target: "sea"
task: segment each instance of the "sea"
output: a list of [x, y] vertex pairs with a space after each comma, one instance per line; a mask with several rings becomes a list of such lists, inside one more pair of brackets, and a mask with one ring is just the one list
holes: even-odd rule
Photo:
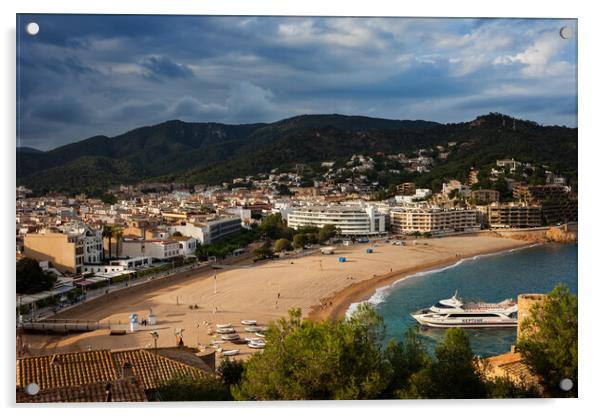
[[[490, 302], [498, 302], [508, 298], [516, 299], [519, 294], [530, 293], [548, 293], [559, 283], [565, 283], [573, 294], [577, 294], [578, 285], [577, 270], [577, 244], [544, 243], [518, 248], [498, 253], [481, 255], [461, 260], [452, 265], [437, 269], [424, 271], [405, 277], [390, 285], [378, 289], [368, 301], [385, 320], [387, 340], [393, 339], [401, 340], [410, 326], [420, 327], [409, 314], [420, 309], [429, 307], [441, 299], [448, 299], [457, 291], [460, 298]], [[508, 352], [516, 340], [516, 328], [480, 328], [467, 330], [473, 351], [477, 356], [486, 357]], [[425, 346], [432, 354], [437, 343], [443, 339], [446, 329], [430, 328], [419, 328], [419, 334]], [[348, 316], [356, 309], [358, 304], [352, 304], [348, 311]]]

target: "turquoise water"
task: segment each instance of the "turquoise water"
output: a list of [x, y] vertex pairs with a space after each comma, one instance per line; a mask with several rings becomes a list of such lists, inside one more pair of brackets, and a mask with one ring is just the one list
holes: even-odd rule
[[[384, 318], [389, 338], [401, 339], [409, 326], [418, 325], [409, 313], [430, 306], [439, 300], [451, 297], [457, 289], [460, 297], [495, 302], [510, 298], [516, 299], [519, 293], [546, 293], [552, 290], [557, 283], [564, 282], [572, 293], [577, 293], [577, 244], [542, 244], [498, 254], [480, 256], [462, 261], [458, 264], [443, 269], [416, 274], [387, 287], [379, 289], [370, 300], [380, 315]], [[516, 328], [481, 328], [466, 330], [469, 334], [474, 353], [484, 357], [507, 352], [516, 339]], [[431, 352], [437, 342], [443, 338], [445, 329], [421, 329], [420, 334]]]

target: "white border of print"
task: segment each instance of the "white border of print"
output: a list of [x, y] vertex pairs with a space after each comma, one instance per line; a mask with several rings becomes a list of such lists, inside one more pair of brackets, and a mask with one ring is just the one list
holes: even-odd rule
[[[341, 0], [334, 1], [314, 0], [295, 1], [241, 0], [154, 0], [136, 1], [110, 0], [79, 2], [64, 0], [19, 0], [0, 3], [4, 51], [1, 68], [3, 98], [0, 102], [3, 132], [2, 166], [4, 170], [2, 185], [2, 253], [5, 315], [5, 335], [2, 345], [2, 401], [10, 413], [19, 411], [14, 405], [14, 340], [12, 303], [14, 299], [14, 256], [15, 126], [15, 13], [74, 13], [278, 15], [388, 16], [497, 17], [562, 17], [579, 19], [579, 123], [580, 217], [581, 221], [579, 257], [580, 333], [580, 398], [576, 400], [437, 401], [253, 403], [148, 404], [144, 406], [122, 405], [129, 412], [147, 415], [164, 415], [167, 407], [176, 407], [178, 413], [190, 408], [190, 414], [206, 411], [219, 412], [233, 410], [265, 415], [304, 414], [308, 411], [330, 413], [343, 411], [347, 414], [361, 415], [373, 407], [386, 414], [417, 411], [425, 413], [432, 409], [439, 413], [465, 411], [483, 413], [490, 415], [519, 413], [523, 410], [562, 415], [580, 413], [600, 402], [600, 358], [597, 352], [599, 303], [597, 299], [602, 293], [600, 274], [595, 262], [598, 248], [596, 235], [600, 235], [600, 222], [597, 214], [599, 197], [599, 159], [602, 155], [600, 138], [599, 98], [601, 94], [599, 75], [602, 71], [597, 40], [602, 39], [600, 15], [588, 2], [572, 2], [552, 0], [528, 3], [523, 0], [508, 0], [496, 3], [470, 0], [406, 2]], [[41, 410], [27, 407], [26, 411], [53, 415], [82, 414], [81, 406], [49, 406]], [[105, 406], [87, 406], [86, 413], [93, 415], [106, 413]]]

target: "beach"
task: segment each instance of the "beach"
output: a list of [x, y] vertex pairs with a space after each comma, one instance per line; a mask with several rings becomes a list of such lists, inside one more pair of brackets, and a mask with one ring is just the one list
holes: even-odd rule
[[[208, 334], [208, 327], [230, 322], [242, 337], [256, 337], [251, 333], [246, 333], [240, 321], [244, 319], [257, 320], [258, 325], [265, 325], [286, 315], [290, 308], [301, 308], [304, 317], [311, 319], [333, 319], [343, 317], [350, 304], [368, 299], [377, 289], [416, 272], [452, 264], [463, 258], [507, 250], [532, 244], [526, 241], [479, 234], [463, 236], [410, 240], [403, 246], [395, 246], [384, 242], [338, 247], [334, 255], [314, 254], [297, 258], [286, 257], [278, 260], [234, 264], [215, 271], [209, 270], [191, 272], [184, 278], [125, 290], [104, 302], [98, 301], [84, 304], [58, 314], [55, 318], [110, 321], [113, 327], [128, 328], [129, 315], [136, 312], [141, 319], [147, 317], [151, 308], [157, 318], [157, 325], [140, 326], [136, 332], [115, 336], [104, 330], [65, 335], [26, 334], [24, 341], [31, 354], [43, 354], [101, 349], [149, 348], [153, 345], [152, 330], [160, 334], [156, 344], [160, 347], [175, 346], [175, 329], [182, 330], [185, 345], [205, 348], [217, 336]], [[240, 349], [243, 357], [255, 352], [246, 346], [227, 343], [224, 347], [228, 349]], [[345, 257], [346, 262], [340, 262], [338, 257]], [[372, 253], [367, 253], [367, 248], [374, 248]]]

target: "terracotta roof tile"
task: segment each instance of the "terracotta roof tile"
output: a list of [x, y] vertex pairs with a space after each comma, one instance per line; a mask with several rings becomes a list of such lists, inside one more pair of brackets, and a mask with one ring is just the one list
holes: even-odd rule
[[[59, 387], [40, 391], [37, 395], [33, 396], [23, 392], [17, 392], [16, 399], [16, 403], [39, 403], [62, 402], [106, 402], [106, 382], [97, 383], [74, 386]], [[128, 380], [120, 379], [111, 381], [111, 402], [141, 402], [147, 400], [143, 387], [139, 383]]]
[[132, 374], [142, 390], [154, 389], [157, 385], [179, 375], [189, 375], [195, 377], [202, 377], [206, 372], [201, 369], [165, 356], [141, 349], [111, 352], [107, 350], [91, 351], [21, 358], [16, 361], [16, 391], [22, 391], [29, 383], [36, 383], [40, 388], [40, 393], [34, 398], [29, 399], [21, 397], [24, 393], [18, 393], [17, 397], [29, 402], [60, 401], [104, 401], [104, 389], [107, 382], [115, 383], [114, 397], [122, 397], [115, 394], [123, 389], [123, 397], [133, 394], [122, 386], [123, 369], [125, 364], [130, 363]]
[[118, 377], [110, 352], [106, 350], [93, 351], [32, 357], [24, 358], [17, 360], [16, 383], [16, 388], [23, 388], [34, 381], [43, 390], [59, 387], [79, 385], [113, 380]]
[[112, 353], [118, 367], [121, 368], [126, 363], [131, 364], [134, 376], [138, 378], [144, 386], [145, 389], [153, 389], [158, 385], [178, 375], [202, 376], [205, 373], [201, 370], [190, 366], [170, 358], [148, 351], [142, 349], [116, 352]]

